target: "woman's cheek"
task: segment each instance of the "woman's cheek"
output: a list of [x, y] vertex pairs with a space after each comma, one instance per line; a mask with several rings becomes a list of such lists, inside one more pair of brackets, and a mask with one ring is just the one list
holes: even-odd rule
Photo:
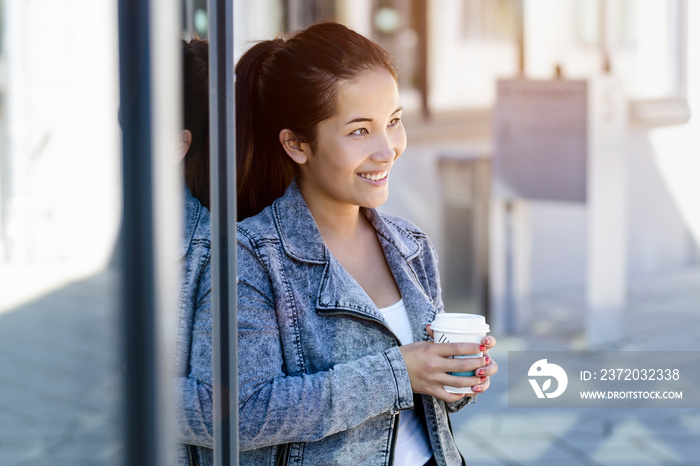
[[405, 150], [407, 146], [407, 137], [405, 129], [401, 121], [399, 129], [397, 127], [397, 136], [396, 134], [397, 139], [394, 145], [397, 149], [396, 150], [396, 154], [395, 159], [397, 159]]

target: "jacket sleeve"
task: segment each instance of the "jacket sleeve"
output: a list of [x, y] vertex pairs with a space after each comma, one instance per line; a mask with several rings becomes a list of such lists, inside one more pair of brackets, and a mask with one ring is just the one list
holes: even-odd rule
[[241, 240], [239, 234], [238, 260], [239, 406], [240, 448], [246, 450], [295, 442], [312, 442], [359, 425], [365, 421], [380, 414], [413, 407], [413, 396], [406, 366], [397, 347], [347, 363], [337, 365], [329, 370], [310, 374], [290, 375], [284, 372], [285, 365], [271, 281], [263, 262], [257, 257], [251, 244]]
[[192, 328], [188, 376], [175, 378], [178, 421], [178, 442], [187, 444], [213, 448], [213, 400], [212, 377], [212, 335], [211, 312], [211, 275], [208, 257], [198, 279]]

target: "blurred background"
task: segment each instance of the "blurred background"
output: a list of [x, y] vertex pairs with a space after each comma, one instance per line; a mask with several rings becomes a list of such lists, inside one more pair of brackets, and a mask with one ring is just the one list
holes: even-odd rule
[[[699, 455], [700, 413], [696, 410], [654, 410], [601, 412], [508, 410], [505, 384], [508, 349], [619, 349], [700, 350], [696, 336], [700, 323], [700, 126], [700, 4], [685, 0], [233, 0], [236, 58], [254, 42], [325, 20], [341, 22], [385, 46], [398, 63], [408, 148], [392, 172], [390, 200], [380, 209], [410, 219], [427, 233], [438, 250], [446, 310], [485, 314], [500, 342], [495, 357], [502, 369], [476, 407], [455, 418], [455, 430], [469, 464], [523, 464], [550, 460], [554, 464], [691, 464]], [[121, 464], [124, 457], [120, 426], [122, 400], [119, 265], [114, 253], [121, 219], [121, 172], [118, 112], [117, 3], [110, 0], [0, 0], [0, 465]], [[207, 0], [185, 0], [171, 3], [181, 20], [181, 37], [208, 36]]]

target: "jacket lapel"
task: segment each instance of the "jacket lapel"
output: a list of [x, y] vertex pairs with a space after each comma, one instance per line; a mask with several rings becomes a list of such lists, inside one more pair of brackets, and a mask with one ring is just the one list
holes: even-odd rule
[[426, 325], [434, 320], [437, 310], [426, 290], [427, 284], [421, 283], [413, 267], [414, 259], [418, 258], [422, 251], [421, 246], [412, 235], [381, 215], [375, 209], [367, 209], [365, 213], [377, 232], [388, 263], [400, 292], [411, 324], [414, 342], [427, 340]]
[[319, 288], [317, 304], [317, 312], [327, 315], [349, 313], [365, 318], [386, 323], [377, 308], [361, 286], [356, 281], [329, 252], [329, 259], [325, 267]]

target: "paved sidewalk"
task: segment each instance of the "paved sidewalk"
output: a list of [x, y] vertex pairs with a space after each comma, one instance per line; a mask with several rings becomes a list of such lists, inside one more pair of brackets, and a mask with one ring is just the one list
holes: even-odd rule
[[[537, 321], [532, 334], [525, 337], [501, 337], [491, 354], [499, 364], [499, 372], [492, 382], [491, 389], [479, 397], [478, 403], [453, 416], [453, 427], [460, 448], [470, 466], [547, 464], [560, 465], [700, 465], [700, 409], [620, 409], [516, 409], [507, 407], [507, 379], [508, 351], [545, 350], [577, 350], [582, 348], [583, 297], [574, 293], [535, 299], [534, 306]], [[627, 334], [626, 339], [604, 350], [700, 351], [700, 269], [694, 269], [636, 283], [631, 287], [626, 318]], [[658, 316], [663, 316], [663, 323], [659, 323]]]
[[[121, 465], [124, 457], [119, 433], [120, 373], [117, 313], [117, 276], [108, 271], [71, 284], [0, 314], [0, 466]], [[507, 407], [507, 353], [512, 350], [579, 349], [581, 345], [582, 297], [571, 292], [557, 296], [541, 297], [535, 301], [536, 322], [532, 334], [525, 337], [501, 337], [492, 355], [499, 363], [500, 370], [488, 392], [480, 396], [478, 403], [453, 416], [453, 427], [459, 445], [470, 466], [546, 464], [561, 465], [635, 465], [700, 464], [700, 409], [513, 409]], [[612, 349], [640, 349], [660, 351], [700, 350], [700, 272], [699, 268], [635, 284], [631, 289], [627, 319], [628, 336]], [[650, 317], [659, 313], [665, 317], [665, 324], [660, 325]]]
[[[0, 466], [63, 466], [122, 465], [122, 447], [120, 439], [119, 409], [121, 389], [119, 335], [117, 318], [118, 290], [117, 273], [107, 271], [50, 292], [30, 302], [0, 313]], [[4, 280], [4, 286], [12, 286], [13, 280]]]

